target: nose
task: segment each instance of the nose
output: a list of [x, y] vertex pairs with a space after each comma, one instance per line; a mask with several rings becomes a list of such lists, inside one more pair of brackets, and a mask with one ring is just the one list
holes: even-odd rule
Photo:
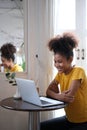
[[54, 66], [57, 68], [59, 68], [60, 65], [58, 63], [54, 63]]

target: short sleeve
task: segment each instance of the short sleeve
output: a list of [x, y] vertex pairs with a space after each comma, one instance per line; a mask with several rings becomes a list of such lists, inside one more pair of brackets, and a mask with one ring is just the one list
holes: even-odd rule
[[81, 79], [81, 82], [83, 82], [83, 81], [86, 77], [86, 76], [85, 72], [83, 68], [77, 67], [79, 68], [75, 68], [75, 69], [72, 76], [72, 80]]

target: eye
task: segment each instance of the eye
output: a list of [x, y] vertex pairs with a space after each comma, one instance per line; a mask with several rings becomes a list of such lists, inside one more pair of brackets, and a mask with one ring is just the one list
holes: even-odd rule
[[58, 63], [62, 63], [61, 59], [59, 62], [58, 60]]
[[54, 59], [54, 63], [57, 63], [56, 59], [55, 61]]
[[56, 61], [53, 62], [56, 63]]

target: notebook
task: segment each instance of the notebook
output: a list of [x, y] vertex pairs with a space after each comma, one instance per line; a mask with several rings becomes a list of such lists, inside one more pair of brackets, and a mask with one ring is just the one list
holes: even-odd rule
[[39, 96], [38, 92], [36, 88], [35, 83], [33, 80], [31, 80], [20, 78], [16, 78], [17, 85], [21, 96], [23, 101], [25, 101], [33, 104], [41, 107], [49, 106], [64, 104], [64, 102], [52, 99], [45, 96]]

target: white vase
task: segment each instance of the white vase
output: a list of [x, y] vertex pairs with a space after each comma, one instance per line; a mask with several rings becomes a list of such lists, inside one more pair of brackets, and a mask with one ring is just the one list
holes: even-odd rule
[[13, 97], [16, 99], [20, 99], [21, 97], [21, 96], [17, 85], [16, 87], [16, 92]]

